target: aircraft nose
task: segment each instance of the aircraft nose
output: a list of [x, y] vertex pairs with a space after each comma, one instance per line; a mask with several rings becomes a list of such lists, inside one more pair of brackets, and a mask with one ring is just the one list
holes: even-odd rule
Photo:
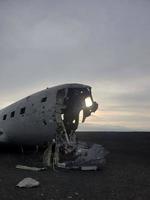
[[98, 103], [97, 102], [93, 102], [92, 109], [91, 108], [92, 112], [95, 112], [98, 108]]

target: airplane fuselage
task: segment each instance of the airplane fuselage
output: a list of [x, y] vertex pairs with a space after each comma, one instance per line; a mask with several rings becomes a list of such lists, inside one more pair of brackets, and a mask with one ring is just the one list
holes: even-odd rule
[[[0, 111], [0, 142], [18, 144], [34, 145], [38, 144], [42, 144], [51, 140], [55, 137], [57, 131], [58, 125], [58, 119], [60, 115], [60, 120], [62, 116], [67, 119], [68, 111], [70, 115], [74, 120], [74, 122], [69, 122], [64, 119], [64, 124], [66, 124], [66, 129], [69, 130], [68, 126], [69, 127], [76, 126], [75, 128], [69, 128], [75, 130], [78, 125], [78, 121], [76, 117], [82, 108], [77, 109], [75, 118], [73, 113], [66, 109], [72, 104], [72, 110], [81, 105], [80, 101], [82, 101], [83, 97], [91, 96], [90, 89], [92, 89], [88, 86], [80, 84], [67, 84], [45, 89], [37, 93], [31, 95], [1, 110]], [[73, 98], [78, 98], [78, 102], [76, 106], [76, 104]], [[84, 91], [86, 93], [83, 95]]]

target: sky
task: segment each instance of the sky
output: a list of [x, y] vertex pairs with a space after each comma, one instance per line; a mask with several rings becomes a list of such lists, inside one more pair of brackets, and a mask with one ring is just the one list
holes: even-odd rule
[[80, 130], [139, 130], [150, 131], [150, 29], [150, 0], [144, 0], [69, 0], [0, 0], [0, 109], [22, 98], [45, 88], [64, 83], [81, 83], [91, 85], [94, 99], [99, 103], [99, 107], [98, 111], [88, 118], [84, 124], [80, 126]]

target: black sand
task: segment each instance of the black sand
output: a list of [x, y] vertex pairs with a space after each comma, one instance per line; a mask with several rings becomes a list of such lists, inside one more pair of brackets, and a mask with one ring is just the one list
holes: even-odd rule
[[[90, 200], [146, 200], [150, 199], [150, 133], [114, 133], [116, 132], [108, 133], [98, 133], [95, 132], [91, 133], [81, 133], [79, 138], [85, 141], [102, 144], [110, 153], [107, 157], [107, 161], [106, 165], [102, 171], [92, 172], [70, 171], [60, 171], [54, 172], [50, 171], [40, 172], [34, 172], [21, 170], [14, 168], [18, 164], [25, 164], [35, 166], [39, 166], [42, 159], [41, 155], [35, 153], [22, 155], [22, 154], [11, 149], [7, 150], [1, 147], [0, 156], [0, 200], [8, 199], [9, 200], [30, 200], [28, 199], [37, 200], [59, 200], [67, 199]], [[25, 177], [31, 177], [41, 182], [39, 188], [27, 189], [20, 189], [14, 186]]]

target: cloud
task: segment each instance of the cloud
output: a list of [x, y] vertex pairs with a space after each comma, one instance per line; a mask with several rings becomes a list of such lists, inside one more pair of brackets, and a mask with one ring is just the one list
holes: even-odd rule
[[[132, 113], [134, 120], [133, 126], [137, 127], [136, 122], [138, 119], [133, 114], [138, 112], [140, 117], [140, 112], [145, 113], [149, 112], [149, 102], [150, 98], [149, 93], [150, 85], [149, 81], [150, 69], [150, 61], [149, 57], [150, 49], [150, 23], [149, 19], [150, 13], [150, 2], [145, 0], [129, 1], [111, 0], [101, 1], [95, 0], [71, 1], [65, 0], [62, 2], [58, 1], [40, 0], [23, 1], [17, 0], [12, 1], [9, 0], [5, 1], [0, 1], [0, 98], [0, 107], [6, 105], [6, 102], [12, 102], [43, 88], [67, 82], [80, 82], [93, 86], [93, 90], [94, 96], [105, 111], [116, 111], [110, 118], [105, 116], [103, 123], [111, 121], [117, 126], [124, 125], [118, 118], [113, 122], [115, 116], [117, 116], [117, 111]], [[142, 114], [141, 118], [141, 126], [146, 127], [144, 120], [146, 120]], [[130, 119], [126, 120], [126, 127], [131, 126]]]

